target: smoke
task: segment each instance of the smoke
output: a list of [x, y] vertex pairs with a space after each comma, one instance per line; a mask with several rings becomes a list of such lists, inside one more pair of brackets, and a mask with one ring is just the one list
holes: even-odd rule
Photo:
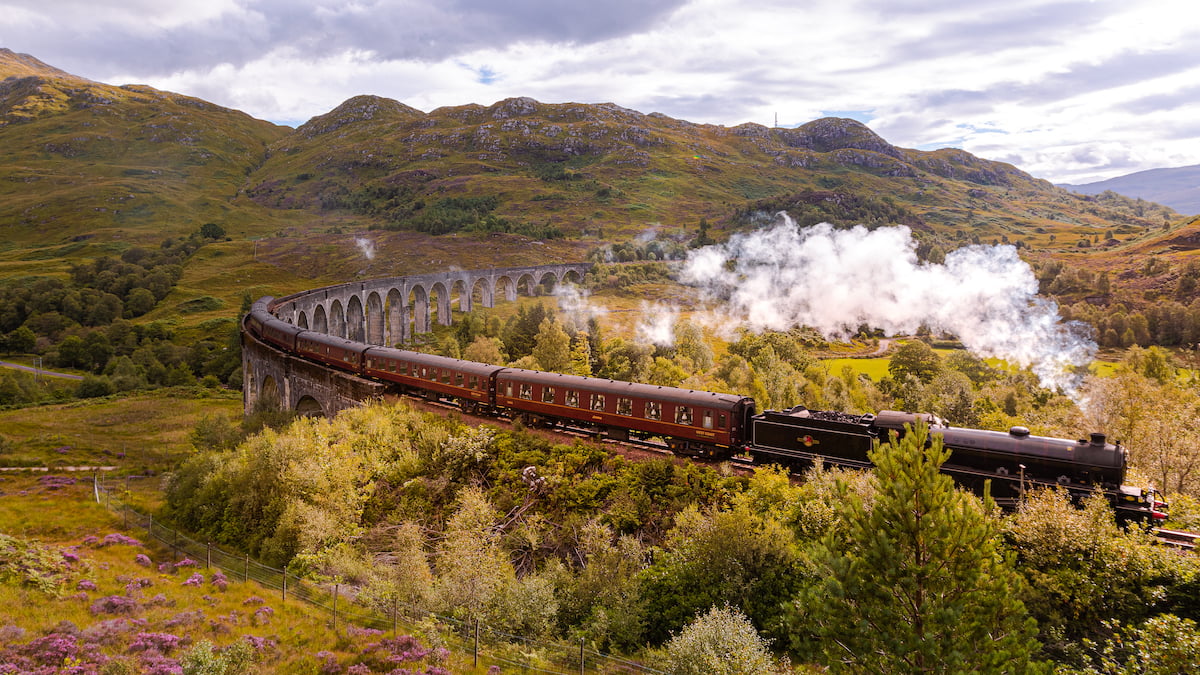
[[634, 237], [633, 241], [638, 244], [647, 244], [657, 239], [660, 223], [652, 223], [649, 227], [638, 234]]
[[586, 330], [590, 319], [600, 317], [607, 313], [607, 308], [591, 303], [590, 298], [590, 292], [574, 284], [564, 283], [556, 286], [553, 293], [565, 326], [573, 331]]
[[727, 244], [710, 246], [691, 252], [681, 275], [682, 281], [701, 287], [722, 303], [723, 323], [730, 330], [742, 324], [754, 330], [785, 330], [796, 325], [809, 325], [828, 337], [847, 337], [864, 324], [891, 334], [911, 334], [921, 326], [956, 335], [969, 350], [982, 357], [998, 357], [1018, 366], [1031, 368], [1045, 387], [1060, 388], [1074, 396], [1081, 379], [1072, 369], [1090, 363], [1097, 346], [1074, 325], [1063, 324], [1055, 302], [1037, 296], [1037, 282], [1030, 267], [1019, 258], [1013, 246], [970, 246], [949, 253], [942, 264], [919, 263], [909, 228], [897, 226], [869, 230], [861, 226], [839, 231], [824, 223], [800, 231], [785, 214], [783, 221], [768, 229], [733, 237]]
[[363, 256], [368, 260], [372, 260], [375, 256], [375, 247], [374, 242], [369, 239], [362, 237], [356, 237], [354, 241], [356, 245], [360, 250]]
[[679, 309], [660, 303], [641, 302], [641, 318], [636, 328], [636, 341], [663, 347], [670, 347], [674, 345], [674, 326], [679, 316]]

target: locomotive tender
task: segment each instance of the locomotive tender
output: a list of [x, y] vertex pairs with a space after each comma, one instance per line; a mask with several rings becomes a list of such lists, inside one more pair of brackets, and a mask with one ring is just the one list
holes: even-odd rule
[[1033, 436], [1022, 426], [1003, 432], [951, 427], [932, 415], [890, 411], [861, 415], [798, 408], [756, 414], [754, 400], [748, 397], [505, 367], [361, 343], [297, 327], [272, 315], [272, 296], [256, 301], [244, 321], [245, 329], [256, 338], [288, 352], [363, 376], [393, 384], [399, 391], [460, 405], [465, 412], [511, 416], [530, 425], [570, 425], [590, 429], [618, 440], [660, 438], [677, 454], [722, 459], [748, 454], [758, 463], [775, 463], [798, 469], [818, 461], [841, 467], [870, 468], [868, 453], [876, 442], [886, 442], [892, 433], [903, 434], [906, 426], [923, 420], [952, 452], [942, 469], [962, 485], [979, 493], [989, 481], [998, 504], [1012, 507], [1026, 488], [1061, 485], [1077, 498], [1100, 490], [1123, 520], [1154, 520], [1166, 518], [1166, 506], [1155, 491], [1124, 485], [1128, 450], [1098, 434], [1079, 441]]

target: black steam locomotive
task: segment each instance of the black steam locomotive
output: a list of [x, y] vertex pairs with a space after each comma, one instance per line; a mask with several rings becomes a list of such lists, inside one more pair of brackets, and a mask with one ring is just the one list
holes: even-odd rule
[[952, 452], [942, 469], [964, 486], [979, 491], [990, 481], [992, 494], [1001, 505], [1014, 505], [1024, 490], [1042, 486], [1062, 486], [1076, 496], [1103, 491], [1121, 519], [1152, 520], [1166, 518], [1166, 506], [1154, 490], [1125, 486], [1127, 449], [1097, 433], [1082, 441], [1032, 436], [1025, 427], [1013, 427], [1008, 433], [951, 427], [932, 415], [890, 411], [861, 415], [797, 408], [756, 413], [754, 400], [749, 397], [504, 367], [362, 343], [303, 329], [273, 316], [271, 296], [256, 301], [243, 324], [251, 336], [287, 352], [393, 385], [397, 391], [460, 405], [465, 412], [508, 416], [537, 426], [567, 425], [589, 429], [618, 440], [661, 438], [677, 454], [720, 459], [748, 454], [758, 463], [776, 463], [799, 469], [816, 461], [836, 466], [870, 468], [867, 454], [876, 442], [888, 440], [891, 432], [903, 434], [906, 426], [923, 420]]

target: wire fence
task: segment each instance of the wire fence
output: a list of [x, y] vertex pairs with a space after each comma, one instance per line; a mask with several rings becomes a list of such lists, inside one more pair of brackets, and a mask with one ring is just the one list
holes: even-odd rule
[[128, 478], [111, 485], [97, 477], [93, 486], [96, 500], [121, 516], [125, 529], [141, 529], [173, 551], [174, 563], [186, 558], [210, 568], [221, 570], [232, 581], [252, 582], [279, 592], [282, 601], [298, 600], [328, 613], [335, 633], [347, 625], [399, 634], [402, 623], [434, 619], [443, 629], [441, 637], [447, 649], [471, 655], [476, 666], [498, 665], [508, 672], [539, 673], [550, 675], [610, 675], [633, 674], [666, 675], [662, 671], [590, 648], [583, 639], [576, 643], [553, 642], [509, 634], [476, 620], [468, 621], [436, 614], [396, 601], [390, 608], [368, 607], [355, 601], [353, 592], [338, 585], [317, 585], [284, 570], [264, 565], [246, 555], [238, 555], [221, 550], [210, 543], [201, 543], [125, 502], [120, 495], [127, 492]]

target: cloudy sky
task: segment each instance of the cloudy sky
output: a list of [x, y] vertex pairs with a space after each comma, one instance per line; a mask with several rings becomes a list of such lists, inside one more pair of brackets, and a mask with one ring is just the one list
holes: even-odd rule
[[527, 95], [543, 102], [606, 102], [697, 122], [732, 125], [748, 122], [793, 126], [827, 115], [855, 117], [898, 146], [915, 148], [960, 147], [988, 159], [1003, 160], [1054, 182], [1082, 183], [1151, 168], [1200, 164], [1200, 13], [1192, 0], [574, 0], [0, 0], [0, 46], [28, 54], [69, 72], [112, 84], [142, 83], [199, 97], [293, 127], [357, 94], [379, 94], [423, 110]]

